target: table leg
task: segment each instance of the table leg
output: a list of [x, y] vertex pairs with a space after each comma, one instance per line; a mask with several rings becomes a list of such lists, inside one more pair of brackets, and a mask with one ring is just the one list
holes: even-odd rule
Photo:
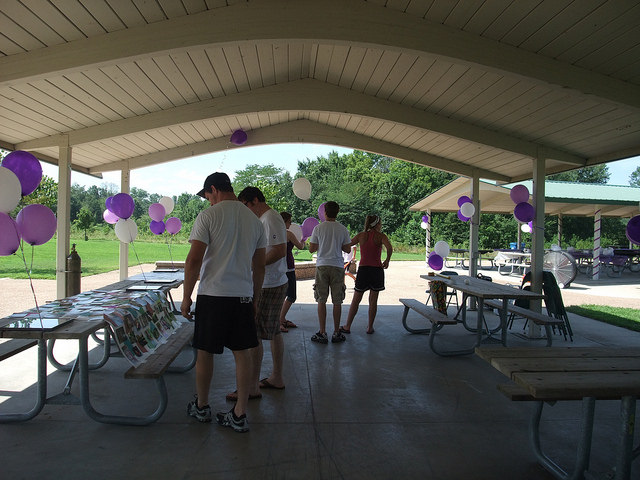
[[595, 398], [586, 396], [583, 400], [582, 433], [578, 445], [574, 469], [572, 473], [568, 473], [546, 455], [541, 449], [539, 426], [544, 405], [544, 401], [537, 401], [531, 419], [529, 429], [530, 441], [535, 454], [538, 460], [544, 468], [560, 480], [580, 480], [584, 479], [584, 473], [589, 468], [595, 406]]
[[40, 413], [46, 403], [47, 398], [47, 365], [46, 344], [46, 340], [39, 338], [37, 347], [38, 351], [37, 355], [37, 398], [36, 403], [32, 409], [27, 412], [21, 413], [16, 413], [0, 414], [0, 423], [10, 423], [26, 421], [31, 419]]
[[640, 452], [640, 450], [633, 451], [634, 429], [635, 420], [636, 398], [632, 396], [627, 396], [622, 398], [621, 403], [621, 425], [620, 442], [616, 459], [615, 476], [615, 480], [626, 480], [630, 479], [631, 471], [631, 464], [632, 458]]

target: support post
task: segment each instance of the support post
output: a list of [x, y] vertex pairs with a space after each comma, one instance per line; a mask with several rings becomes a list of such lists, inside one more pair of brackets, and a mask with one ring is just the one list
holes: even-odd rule
[[[545, 185], [545, 158], [543, 150], [539, 148], [537, 158], [533, 160], [533, 190], [532, 195], [535, 214], [533, 221], [532, 237], [531, 276], [531, 287], [532, 291], [538, 293], [542, 292], [542, 279], [544, 248]], [[533, 322], [529, 322], [528, 331], [529, 338], [539, 338], [541, 335], [541, 328]], [[537, 312], [541, 312], [541, 300], [535, 300], [531, 302], [531, 309]]]
[[[129, 247], [128, 243], [120, 242], [119, 255], [119, 276], [120, 280], [125, 280], [128, 276], [128, 259]], [[127, 167], [123, 168], [121, 172], [121, 193], [130, 193], [130, 170], [127, 164]]]
[[66, 297], [66, 281], [65, 277], [66, 259], [69, 253], [70, 245], [70, 198], [71, 176], [72, 149], [68, 144], [68, 136], [67, 142], [59, 147], [58, 180], [57, 221], [56, 262], [56, 298], [59, 299]]
[[601, 261], [600, 263], [601, 246], [600, 248], [601, 238], [601, 209], [598, 208], [595, 213], [594, 220], [594, 246], [593, 250], [592, 273], [592, 280], [599, 280]]

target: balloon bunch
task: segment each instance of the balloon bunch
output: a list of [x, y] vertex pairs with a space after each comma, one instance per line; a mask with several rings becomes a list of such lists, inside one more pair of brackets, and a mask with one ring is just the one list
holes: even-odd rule
[[120, 193], [109, 197], [105, 200], [106, 209], [103, 213], [103, 217], [106, 222], [110, 224], [114, 224], [115, 233], [118, 239], [124, 243], [130, 243], [134, 241], [137, 236], [138, 230], [136, 223], [131, 217], [134, 211], [135, 206], [133, 198], [128, 193]]
[[519, 222], [526, 223], [530, 222], [534, 219], [535, 213], [534, 207], [528, 203], [529, 197], [529, 191], [525, 185], [520, 184], [513, 187], [510, 192], [510, 198], [516, 205], [514, 209], [514, 216]]
[[319, 220], [313, 217], [307, 217], [303, 222], [301, 226], [301, 241], [305, 242], [304, 241], [311, 236], [314, 228], [322, 222], [326, 221], [325, 206], [326, 202], [323, 202], [318, 209], [318, 216]]
[[150, 226], [150, 231], [156, 235], [160, 235], [166, 232], [172, 235], [177, 234], [181, 229], [182, 225], [180, 220], [176, 217], [169, 217], [165, 222], [164, 218], [173, 211], [174, 205], [173, 199], [165, 196], [160, 199], [158, 203], [151, 204], [149, 207], [148, 212], [151, 219]]
[[57, 228], [57, 220], [55, 215], [49, 207], [39, 204], [31, 204], [22, 208], [17, 215], [15, 221], [10, 217], [9, 213], [16, 208], [22, 197], [33, 193], [40, 184], [42, 177], [42, 168], [38, 159], [31, 153], [24, 151], [15, 151], [10, 153], [4, 158], [0, 167], [0, 256], [8, 256], [16, 253], [19, 249], [31, 287], [37, 311], [42, 325], [42, 320], [31, 276], [31, 267], [27, 266], [23, 245], [24, 241], [32, 246], [44, 244], [52, 238]]
[[421, 221], [421, 228], [426, 230], [428, 226], [428, 217], [427, 215], [423, 215]]
[[442, 240], [435, 243], [433, 250], [429, 253], [428, 257], [427, 262], [430, 268], [434, 270], [442, 270], [444, 263], [444, 259], [448, 256], [450, 252], [450, 248], [447, 242]]
[[0, 168], [0, 256], [6, 256], [14, 254], [22, 246], [21, 240], [33, 246], [47, 243], [53, 236], [57, 227], [57, 220], [55, 215], [49, 207], [39, 204], [30, 204], [21, 209], [17, 215], [15, 221], [10, 217], [9, 213], [16, 208], [22, 197], [31, 194], [39, 185], [42, 179], [42, 168], [40, 162], [33, 154], [23, 151], [15, 151], [8, 154], [4, 159]]
[[458, 218], [462, 221], [465, 222], [469, 221], [473, 216], [475, 212], [475, 208], [470, 197], [466, 196], [460, 196], [457, 202], [459, 209], [457, 213]]
[[156, 235], [160, 235], [166, 232], [166, 233], [170, 234], [170, 241], [166, 240], [169, 251], [170, 259], [173, 265], [173, 261], [171, 247], [171, 243], [173, 240], [173, 236], [181, 230], [182, 225], [180, 219], [176, 217], [170, 217], [164, 221], [164, 217], [172, 212], [174, 208], [174, 202], [172, 198], [164, 196], [160, 199], [158, 203], [151, 204], [149, 207], [148, 212], [151, 219], [150, 226], [150, 231]]

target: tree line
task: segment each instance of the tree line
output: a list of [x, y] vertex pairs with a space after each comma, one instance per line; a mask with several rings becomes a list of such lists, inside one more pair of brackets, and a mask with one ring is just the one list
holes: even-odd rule
[[[425, 232], [420, 226], [423, 212], [409, 212], [408, 207], [455, 179], [455, 175], [408, 162], [356, 150], [343, 156], [333, 152], [328, 155], [300, 161], [295, 175], [273, 165], [250, 165], [236, 172], [233, 181], [234, 190], [238, 194], [245, 186], [254, 185], [262, 190], [269, 205], [279, 211], [286, 210], [292, 214], [294, 222], [300, 224], [308, 217], [318, 217], [318, 206], [332, 199], [340, 205], [339, 220], [354, 234], [361, 231], [367, 214], [378, 214], [381, 218], [384, 230], [394, 243], [410, 246], [425, 246]], [[88, 236], [113, 235], [113, 227], [102, 220], [106, 198], [120, 192], [115, 184], [85, 187], [74, 183], [71, 188], [71, 221], [74, 229]], [[519, 226], [512, 215], [483, 214], [479, 232], [479, 248], [505, 248], [516, 240]], [[432, 241], [445, 240], [452, 247], [469, 247], [469, 225], [460, 221], [454, 213], [433, 213], [431, 233]], [[175, 204], [174, 211], [169, 215], [179, 217], [184, 227], [176, 237], [183, 240], [187, 238], [198, 212], [209, 206], [207, 202], [194, 194], [183, 193], [173, 197]], [[564, 246], [587, 248], [592, 244], [593, 218], [563, 217]], [[162, 196], [133, 186], [130, 193], [136, 203], [133, 217], [138, 226], [139, 237], [150, 239], [155, 238], [149, 229], [148, 207]], [[586, 183], [606, 183], [609, 177], [608, 168], [605, 164], [549, 176], [548, 179]], [[23, 200], [19, 208], [26, 203], [43, 203], [55, 211], [57, 204], [57, 183], [46, 176], [37, 190]], [[624, 231], [626, 220], [617, 218], [603, 218], [603, 245], [627, 245]], [[296, 198], [292, 187], [294, 178], [306, 177], [312, 185], [311, 197], [307, 200]], [[556, 243], [557, 217], [548, 215], [545, 220], [545, 245]], [[640, 166], [631, 176], [630, 183], [640, 185]], [[523, 234], [523, 241], [530, 240], [529, 234]]]

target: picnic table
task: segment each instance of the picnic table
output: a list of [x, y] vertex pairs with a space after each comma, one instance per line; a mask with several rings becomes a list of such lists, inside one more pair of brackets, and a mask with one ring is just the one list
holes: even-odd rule
[[[640, 393], [640, 348], [601, 347], [527, 348], [518, 347], [514, 348], [476, 348], [477, 355], [488, 362], [496, 369], [512, 380], [515, 384], [499, 385], [499, 389], [513, 401], [535, 401], [535, 406], [529, 426], [531, 445], [538, 460], [547, 470], [560, 480], [584, 478], [589, 466], [596, 400], [620, 400], [619, 440], [615, 454], [615, 465], [609, 477], [618, 480], [630, 480], [632, 460], [640, 455], [640, 446], [633, 449], [636, 400]], [[570, 401], [581, 400], [583, 404], [582, 435], [579, 440], [575, 464], [571, 472], [566, 471], [549, 457], [542, 449], [539, 429], [544, 403], [553, 404], [558, 401]], [[563, 427], [553, 422], [547, 422], [547, 428], [556, 425]]]
[[[33, 310], [14, 315], [0, 320], [0, 338], [12, 339], [1, 345], [15, 344], [11, 351], [6, 347], [2, 359], [37, 344], [37, 398], [34, 406], [26, 412], [0, 414], [0, 424], [25, 421], [36, 417], [47, 403], [80, 404], [89, 417], [99, 422], [129, 425], [144, 425], [156, 421], [165, 411], [168, 401], [163, 375], [171, 363], [191, 340], [193, 333], [193, 324], [180, 317], [164, 343], [160, 342], [157, 348], [146, 357], [146, 361], [139, 366], [128, 369], [124, 378], [154, 378], [160, 397], [158, 405], [152, 414], [139, 416], [105, 415], [95, 410], [91, 403], [89, 391], [89, 372], [105, 365], [109, 358], [115, 354], [111, 352], [112, 343], [109, 325], [105, 320], [105, 314], [112, 313], [115, 307], [113, 301], [125, 301], [127, 294], [140, 296], [149, 291], [167, 292], [183, 283], [183, 272], [173, 272], [171, 278], [163, 277], [152, 272], [142, 275], [142, 279], [135, 276], [94, 291], [86, 292], [51, 303], [40, 310], [49, 310], [59, 315], [58, 325], [44, 325], [53, 319], [48, 313], [40, 325], [40, 318], [33, 320], [35, 314]], [[47, 391], [47, 357], [56, 369], [70, 372], [62, 393], [48, 398]], [[73, 340], [78, 342], [78, 356], [71, 365], [63, 365], [56, 360], [53, 354], [53, 345], [58, 340]], [[89, 364], [88, 338], [100, 330], [104, 331], [102, 358], [95, 364]], [[79, 377], [80, 402], [71, 395], [71, 389], [76, 373]], [[93, 302], [110, 292], [117, 293], [123, 297], [113, 298], [103, 304]], [[192, 361], [175, 371], [188, 371], [195, 363], [195, 354]], [[86, 310], [79, 311], [77, 301], [81, 296], [83, 303], [89, 306]], [[42, 312], [36, 316], [43, 317]]]

